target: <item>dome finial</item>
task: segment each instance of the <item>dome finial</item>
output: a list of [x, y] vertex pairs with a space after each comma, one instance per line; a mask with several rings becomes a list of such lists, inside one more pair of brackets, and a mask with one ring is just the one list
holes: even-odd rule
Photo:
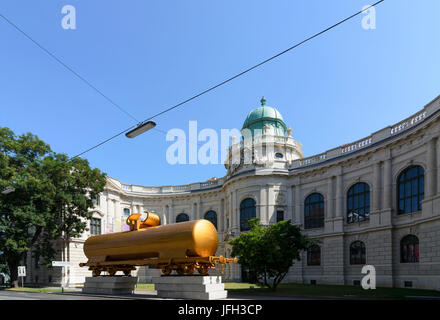
[[266, 103], [266, 99], [263, 97], [265, 96], [263, 96], [260, 101], [261, 102], [261, 106], [264, 106]]

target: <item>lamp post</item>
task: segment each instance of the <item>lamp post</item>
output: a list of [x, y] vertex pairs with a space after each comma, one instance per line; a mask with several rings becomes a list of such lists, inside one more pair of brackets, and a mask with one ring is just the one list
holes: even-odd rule
[[146, 121], [148, 122], [138, 124], [138, 125], [135, 129], [131, 130], [124, 135], [129, 138], [133, 138], [155, 127], [156, 125], [156, 123], [152, 121]]

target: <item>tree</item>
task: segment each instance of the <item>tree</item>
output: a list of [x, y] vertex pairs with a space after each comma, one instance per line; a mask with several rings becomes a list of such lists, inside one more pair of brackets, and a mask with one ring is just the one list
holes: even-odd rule
[[313, 242], [302, 235], [299, 227], [291, 224], [290, 220], [286, 221], [281, 221], [275, 224], [268, 226], [261, 225], [258, 218], [248, 220], [251, 228], [250, 231], [242, 234], [229, 242], [232, 246], [232, 256], [238, 256], [242, 268], [247, 269], [255, 278], [259, 282], [275, 291], [279, 283], [284, 279], [295, 260], [300, 260], [300, 253], [311, 245]]
[[67, 155], [53, 152], [48, 145], [30, 132], [17, 137], [9, 128], [0, 128], [0, 191], [13, 187], [14, 191], [6, 194], [0, 193], [0, 251], [9, 270], [12, 283], [17, 286], [17, 268], [20, 262], [26, 255], [31, 248], [34, 259], [41, 259], [43, 264], [49, 266], [51, 261], [56, 256], [56, 240], [61, 239], [65, 241], [72, 237], [78, 237], [85, 230], [92, 213], [89, 209], [93, 207], [93, 201], [104, 188], [107, 176], [98, 169], [91, 169], [87, 160], [79, 158], [75, 158], [69, 161]]

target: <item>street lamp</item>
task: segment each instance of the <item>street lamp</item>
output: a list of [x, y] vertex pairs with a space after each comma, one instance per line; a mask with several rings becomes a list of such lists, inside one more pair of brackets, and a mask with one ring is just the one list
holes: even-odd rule
[[127, 138], [133, 138], [155, 127], [156, 125], [156, 123], [152, 121], [147, 121], [149, 122], [141, 123], [134, 129], [130, 131], [125, 134]]

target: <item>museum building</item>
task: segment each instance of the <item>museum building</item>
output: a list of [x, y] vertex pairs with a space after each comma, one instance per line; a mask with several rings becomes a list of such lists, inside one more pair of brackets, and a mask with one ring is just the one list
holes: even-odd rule
[[[225, 163], [226, 173], [224, 177], [185, 185], [159, 186], [144, 186], [134, 185], [109, 177], [105, 189], [96, 204], [89, 229], [81, 238], [72, 239], [63, 246], [60, 241], [61, 255], [59, 259], [73, 262], [73, 266], [68, 269], [66, 278], [69, 285], [82, 284], [86, 276], [91, 276], [91, 271], [79, 267], [78, 263], [88, 261], [83, 252], [84, 241], [91, 235], [129, 230], [125, 222], [130, 214], [144, 210], [153, 211], [160, 216], [161, 225], [204, 218], [210, 220], [217, 228], [219, 239], [217, 255], [230, 256], [231, 250], [228, 241], [249, 229], [248, 219], [258, 217], [265, 226], [285, 219], [300, 227], [305, 235], [319, 242], [302, 255], [301, 261], [296, 261], [284, 281], [309, 284], [334, 284], [359, 285], [363, 275], [360, 271], [365, 264], [375, 266], [377, 286], [440, 289], [440, 95], [412, 116], [357, 141], [305, 158], [302, 152], [302, 145], [292, 137], [292, 129], [286, 125], [277, 109], [265, 105], [264, 99], [259, 107], [249, 113], [243, 125], [242, 133], [249, 129], [253, 133], [250, 139], [235, 141], [229, 149]], [[39, 267], [38, 261], [34, 261], [29, 253], [26, 263], [29, 269], [25, 283], [60, 283], [60, 270]], [[225, 267], [225, 281], [246, 281], [246, 272], [237, 264]], [[141, 281], [148, 281], [150, 275], [158, 271], [142, 267], [135, 272]]]

